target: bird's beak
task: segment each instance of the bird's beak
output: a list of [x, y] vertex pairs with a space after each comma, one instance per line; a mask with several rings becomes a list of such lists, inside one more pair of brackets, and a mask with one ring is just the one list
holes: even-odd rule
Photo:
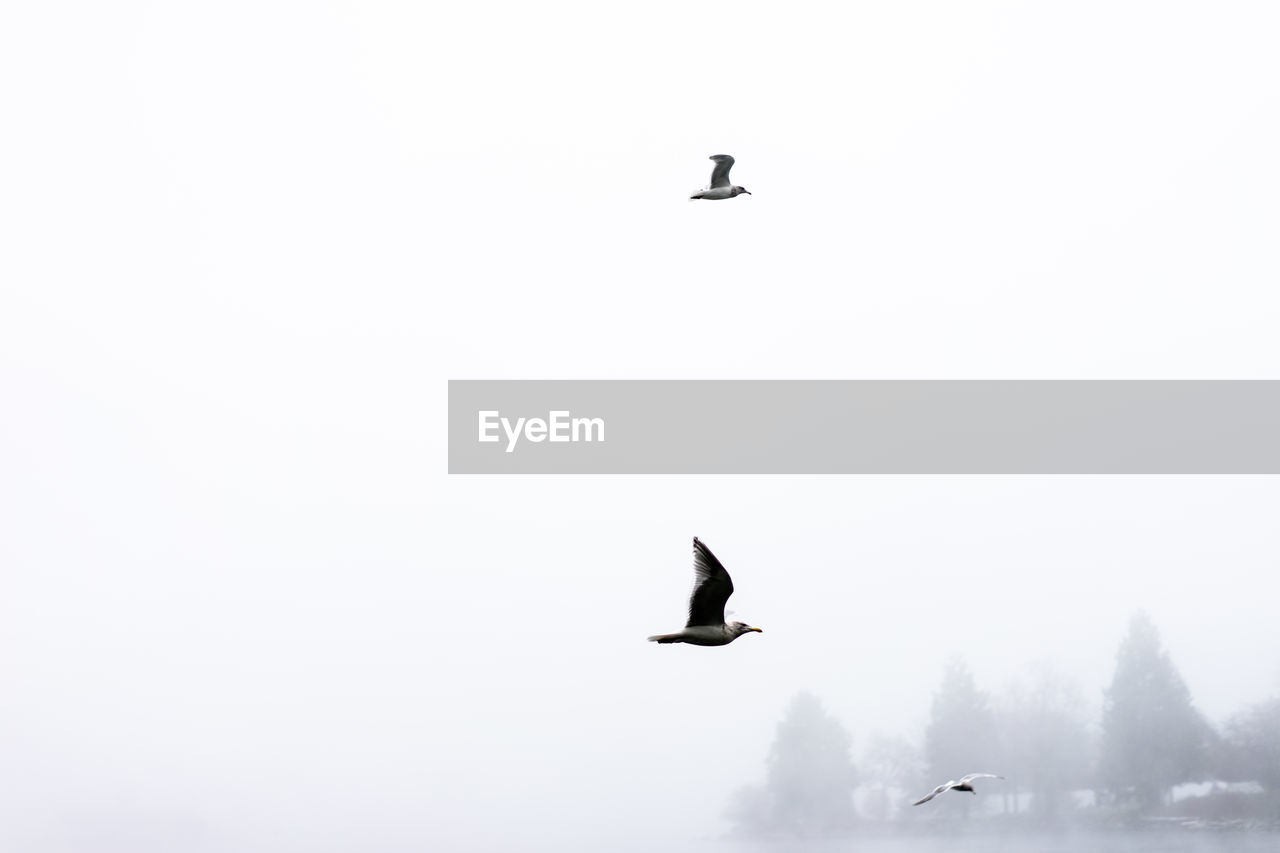
[[750, 631], [759, 632], [763, 633], [762, 629], [755, 627], [753, 627], [749, 629]]
[[749, 191], [743, 190], [745, 191], [742, 191], [746, 194], [753, 194]]

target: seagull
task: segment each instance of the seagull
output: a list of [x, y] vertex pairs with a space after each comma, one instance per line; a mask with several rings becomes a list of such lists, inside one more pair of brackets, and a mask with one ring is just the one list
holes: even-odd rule
[[730, 576], [716, 557], [696, 536], [693, 540], [695, 581], [689, 604], [689, 617], [686, 627], [679, 632], [651, 636], [647, 639], [661, 644], [674, 643], [685, 643], [704, 646], [726, 645], [745, 633], [763, 631], [739, 621], [726, 623], [724, 612], [726, 602], [734, 590]]
[[710, 157], [716, 164], [713, 170], [710, 187], [691, 196], [690, 199], [720, 200], [734, 197], [741, 194], [752, 194], [743, 187], [730, 185], [729, 172], [735, 161], [731, 155], [719, 154]]
[[953, 780], [937, 787], [927, 795], [914, 803], [912, 805], [920, 805], [949, 790], [966, 791], [976, 794], [971, 784], [973, 780], [983, 778], [1002, 779], [1006, 777], [993, 774], [981, 773], [976, 773], [963, 776], [959, 781]]

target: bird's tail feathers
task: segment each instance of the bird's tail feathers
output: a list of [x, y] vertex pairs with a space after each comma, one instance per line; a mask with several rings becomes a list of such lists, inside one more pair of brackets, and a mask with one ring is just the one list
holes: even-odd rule
[[647, 638], [648, 640], [662, 644], [676, 643], [681, 641], [678, 634], [664, 634], [660, 635], [654, 635]]

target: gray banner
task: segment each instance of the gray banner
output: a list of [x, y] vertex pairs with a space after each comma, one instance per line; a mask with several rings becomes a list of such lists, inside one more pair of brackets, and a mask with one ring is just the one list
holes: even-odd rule
[[1013, 474], [1280, 474], [1280, 381], [877, 381], [457, 380], [449, 382], [449, 473], [454, 474]]

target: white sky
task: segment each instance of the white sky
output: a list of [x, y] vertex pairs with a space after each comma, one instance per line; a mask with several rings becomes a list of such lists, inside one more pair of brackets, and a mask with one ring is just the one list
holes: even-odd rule
[[[996, 691], [1033, 661], [1054, 660], [1096, 701], [1130, 612], [1148, 608], [1201, 707], [1216, 720], [1280, 687], [1274, 638], [1280, 485], [1274, 478], [746, 478], [450, 479], [443, 474], [447, 378], [1277, 378], [1280, 74], [1273, 3], [1108, 3], [604, 4], [228, 3], [25, 4], [0, 25], [4, 115], [0, 311], [0, 564], [6, 593], [0, 599], [0, 841], [30, 850], [200, 849], [418, 849], [427, 841], [529, 848], [533, 839], [712, 835], [729, 790], [760, 775], [774, 722], [795, 689], [813, 689], [864, 744], [872, 729], [917, 736], [945, 658], [960, 648], [983, 686]], [[681, 625], [693, 534], [704, 538], [735, 575], [737, 616], [766, 629], [723, 649], [655, 648], [643, 636]], [[723, 151], [753, 195], [718, 204], [686, 202]], [[705, 792], [670, 782], [694, 771], [710, 777]]]

